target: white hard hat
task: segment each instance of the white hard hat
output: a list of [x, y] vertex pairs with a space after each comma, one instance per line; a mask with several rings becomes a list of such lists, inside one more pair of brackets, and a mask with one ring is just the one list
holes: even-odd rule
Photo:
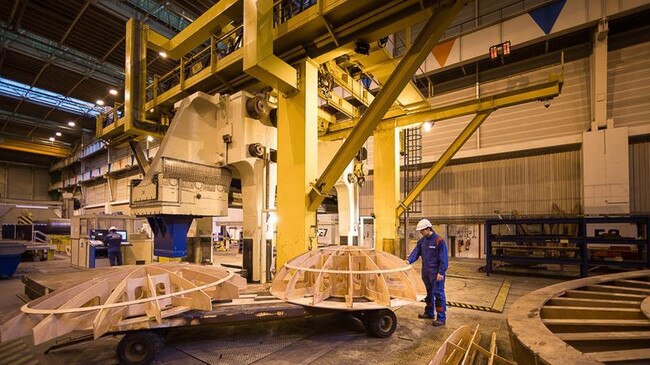
[[114, 226], [111, 226], [109, 229], [109, 231], [117, 230], [118, 229]]
[[419, 221], [416, 227], [416, 231], [420, 231], [426, 228], [431, 228], [432, 226], [431, 222], [427, 219], [423, 219]]

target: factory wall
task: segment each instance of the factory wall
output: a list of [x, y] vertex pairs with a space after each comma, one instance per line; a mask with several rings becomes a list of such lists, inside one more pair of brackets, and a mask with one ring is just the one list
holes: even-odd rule
[[[563, 211], [569, 213], [580, 213], [582, 188], [580, 159], [580, 150], [572, 150], [530, 156], [466, 163], [447, 166], [426, 188], [422, 195], [421, 213], [411, 216], [436, 217], [449, 217], [496, 216], [496, 210], [506, 215], [514, 211], [521, 215], [557, 214]], [[372, 214], [372, 194], [373, 176], [369, 176], [366, 185], [360, 190], [360, 215]]]
[[48, 193], [48, 189], [50, 182], [50, 177], [48, 169], [44, 167], [16, 164], [5, 162], [0, 162], [0, 201], [5, 202], [19, 202], [50, 201], [51, 199]]
[[[590, 128], [590, 60], [588, 54], [566, 63], [564, 69], [565, 81], [561, 95], [553, 100], [548, 109], [541, 103], [531, 103], [495, 111], [465, 145], [457, 156], [483, 162], [459, 163], [447, 167], [429, 185], [422, 195], [422, 215], [451, 217], [494, 215], [494, 210], [511, 211], [516, 210], [518, 214], [549, 214], [561, 211], [577, 213], [582, 211], [581, 151], [582, 133]], [[611, 40], [608, 56], [608, 115], [613, 121], [615, 127], [627, 127], [630, 137], [630, 201], [631, 213], [650, 213], [650, 186], [647, 182], [650, 177], [650, 144], [647, 140], [650, 133], [650, 109], [647, 102], [650, 98], [650, 42], [628, 45], [624, 38]], [[425, 167], [437, 159], [472, 117], [462, 117], [435, 123], [430, 132], [423, 134], [422, 160]], [[480, 85], [479, 93], [485, 95], [544, 80], [551, 73], [560, 71], [557, 66], [549, 66]], [[433, 105], [442, 105], [472, 98], [476, 95], [476, 89], [472, 87], [436, 96], [432, 100]], [[372, 176], [361, 192], [361, 215], [369, 215], [372, 209]], [[371, 138], [366, 144], [369, 153], [368, 166], [372, 169], [373, 142]]]

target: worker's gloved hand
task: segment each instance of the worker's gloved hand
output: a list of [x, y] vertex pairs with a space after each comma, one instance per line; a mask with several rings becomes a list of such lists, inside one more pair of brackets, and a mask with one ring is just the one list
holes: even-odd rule
[[437, 273], [436, 281], [440, 281], [444, 280], [444, 275], [438, 274]]

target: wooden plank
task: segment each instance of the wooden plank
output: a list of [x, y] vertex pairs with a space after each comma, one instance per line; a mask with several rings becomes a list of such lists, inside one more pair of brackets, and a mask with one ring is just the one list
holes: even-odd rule
[[596, 332], [574, 333], [562, 333], [556, 334], [559, 338], [566, 342], [571, 341], [599, 341], [604, 340], [611, 341], [634, 340], [650, 340], [650, 331], [628, 331], [624, 332]]
[[639, 308], [619, 308], [597, 307], [583, 307], [561, 306], [544, 306], [541, 311], [541, 315], [543, 318], [568, 319], [576, 318], [581, 319], [598, 319], [602, 318], [607, 319], [645, 319], [645, 317]]
[[590, 291], [582, 290], [566, 290], [565, 293], [565, 297], [576, 298], [588, 298], [601, 299], [624, 300], [637, 300], [641, 301], [644, 300], [646, 296], [637, 294], [633, 294], [613, 293], [611, 291], [605, 290], [598, 291], [594, 290]]
[[620, 361], [643, 360], [650, 360], [650, 349], [646, 348], [647, 349], [621, 350], [601, 352], [586, 353], [591, 357], [601, 362], [616, 362]]
[[641, 301], [623, 300], [602, 299], [584, 298], [579, 298], [557, 297], [559, 298], [554, 298], [547, 302], [546, 306], [565, 306], [588, 307], [600, 307], [609, 305], [610, 306], [620, 308], [639, 308]]
[[612, 320], [608, 319], [600, 319], [602, 320], [594, 319], [542, 319], [542, 321], [546, 326], [553, 325], [561, 325], [584, 326], [601, 326], [605, 327], [614, 326], [622, 326], [639, 327], [650, 326], [650, 320], [624, 320], [616, 319]]
[[596, 289], [596, 291], [616, 292], [620, 293], [637, 294], [650, 295], [650, 289], [643, 289], [626, 287], [611, 285], [591, 285], [587, 286], [588, 290]]
[[636, 288], [646, 289], [650, 289], [650, 282], [646, 281], [636, 280], [617, 280], [613, 282], [613, 283], [619, 286], [631, 287]]

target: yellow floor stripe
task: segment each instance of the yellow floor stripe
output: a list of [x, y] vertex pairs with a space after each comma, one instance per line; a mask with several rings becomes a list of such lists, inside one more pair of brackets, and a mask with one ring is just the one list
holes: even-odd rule
[[499, 313], [503, 312], [511, 286], [511, 280], [505, 279], [492, 305], [493, 310]]

